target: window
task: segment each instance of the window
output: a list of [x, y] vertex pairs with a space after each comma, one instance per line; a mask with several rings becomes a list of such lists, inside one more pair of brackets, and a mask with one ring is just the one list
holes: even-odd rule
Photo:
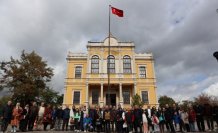
[[81, 78], [82, 68], [82, 66], [76, 66], [75, 71], [75, 78]]
[[146, 103], [150, 102], [148, 100], [148, 91], [142, 91], [141, 93], [142, 97], [142, 101], [145, 103]]
[[108, 57], [108, 61], [107, 64], [108, 62], [107, 66], [110, 73], [115, 73], [115, 57], [111, 55], [109, 56]]
[[128, 91], [123, 91], [123, 100], [124, 104], [130, 104], [130, 92]]
[[97, 90], [93, 91], [92, 92], [92, 104], [98, 104], [99, 103], [98, 99], [99, 101], [99, 91], [95, 91]]
[[146, 67], [144, 66], [140, 66], [139, 69], [139, 77], [142, 78], [146, 78]]
[[99, 57], [97, 55], [93, 55], [95, 56], [92, 56], [91, 61], [91, 73], [99, 73]]
[[80, 104], [80, 91], [74, 91], [73, 104]]
[[130, 56], [127, 55], [123, 57], [123, 73], [131, 73], [131, 60]]

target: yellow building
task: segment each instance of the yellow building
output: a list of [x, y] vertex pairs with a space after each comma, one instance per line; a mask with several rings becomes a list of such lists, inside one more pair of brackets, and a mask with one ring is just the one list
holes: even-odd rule
[[[73, 53], [69, 52], [67, 58], [67, 72], [65, 84], [64, 100], [63, 104], [68, 105], [79, 105], [83, 104], [87, 106], [90, 105], [98, 105], [103, 106], [108, 104], [115, 105], [121, 104], [121, 106], [126, 107], [130, 107], [132, 98], [136, 93], [140, 95], [142, 99], [146, 104], [152, 106], [157, 104], [156, 85], [156, 81], [154, 67], [154, 60], [152, 54], [150, 53], [139, 54], [135, 53], [135, 46], [133, 42], [119, 42], [116, 38], [112, 37], [110, 39], [110, 56], [108, 56], [109, 36], [102, 42], [93, 42], [89, 41], [87, 47], [87, 53]], [[108, 58], [110, 62], [109, 73], [110, 71], [110, 85], [108, 88], [108, 79], [107, 68]]]

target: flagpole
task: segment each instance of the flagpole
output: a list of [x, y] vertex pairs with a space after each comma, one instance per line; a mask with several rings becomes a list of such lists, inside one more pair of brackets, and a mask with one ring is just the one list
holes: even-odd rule
[[109, 5], [109, 30], [108, 35], [109, 33], [108, 38], [109, 36], [108, 43], [108, 67], [107, 71], [108, 75], [108, 104], [110, 105], [111, 104], [110, 93], [110, 66], [111, 68], [110, 63], [110, 16], [111, 12], [110, 14], [111, 10], [110, 12], [111, 8], [111, 5]]

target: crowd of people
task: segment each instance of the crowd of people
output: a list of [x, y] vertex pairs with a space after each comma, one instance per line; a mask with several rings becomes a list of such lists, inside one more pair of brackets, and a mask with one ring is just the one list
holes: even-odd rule
[[[68, 130], [78, 132], [110, 132], [127, 133], [131, 132], [138, 133], [161, 132], [159, 133], [170, 132], [174, 133], [177, 131], [184, 132], [207, 131], [205, 130], [215, 131], [215, 127], [218, 123], [218, 106], [209, 104], [201, 105], [199, 104], [185, 108], [180, 107], [174, 104], [170, 107], [167, 103], [164, 107], [159, 107], [157, 110], [155, 106], [151, 107], [149, 106], [145, 109], [143, 109], [137, 105], [131, 108], [122, 109], [120, 105], [116, 106], [105, 106], [101, 108], [98, 106], [91, 106], [87, 109], [86, 107], [81, 105], [78, 109], [73, 105], [70, 109], [68, 105], [63, 106], [53, 107], [47, 103], [47, 105], [43, 102], [38, 106], [36, 102], [21, 107], [19, 102], [14, 107], [11, 101], [8, 101], [7, 105], [0, 107], [0, 115], [1, 131], [6, 132], [9, 124], [11, 132], [21, 131], [21, 132], [37, 130], [47, 130], [66, 131]], [[205, 123], [208, 126], [205, 129]]]

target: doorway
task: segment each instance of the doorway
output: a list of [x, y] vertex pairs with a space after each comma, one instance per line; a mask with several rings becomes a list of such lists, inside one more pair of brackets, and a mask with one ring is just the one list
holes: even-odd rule
[[[116, 94], [106, 94], [106, 105], [109, 105], [116, 106]], [[110, 99], [109, 97], [110, 95]]]

